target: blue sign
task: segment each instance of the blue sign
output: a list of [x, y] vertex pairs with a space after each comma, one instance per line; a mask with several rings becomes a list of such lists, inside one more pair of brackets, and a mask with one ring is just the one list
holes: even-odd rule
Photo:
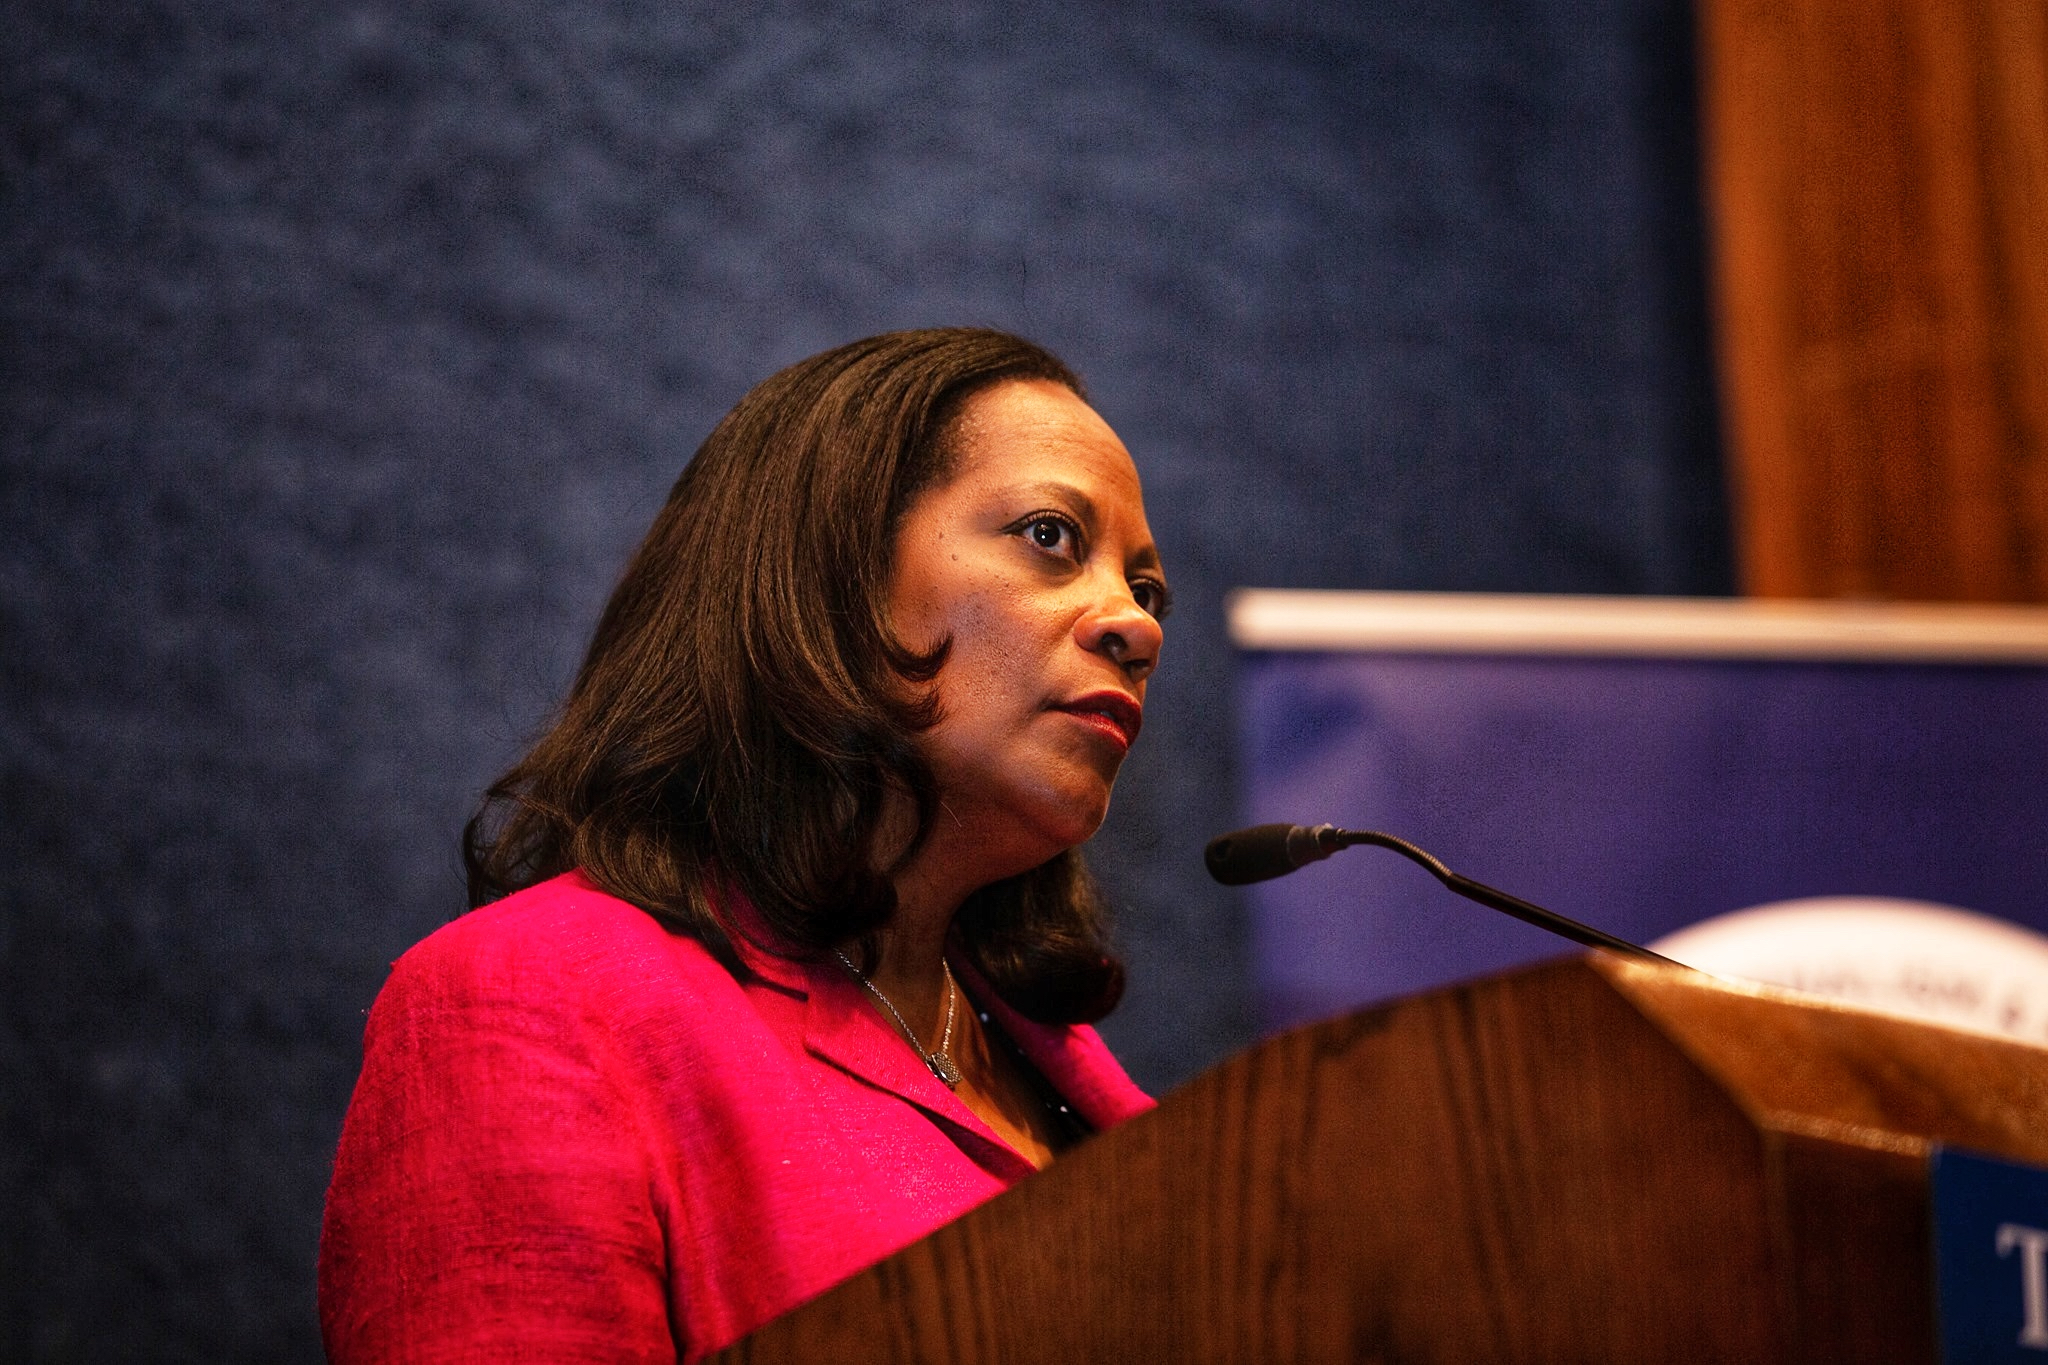
[[1936, 1148], [1930, 1166], [1939, 1329], [1945, 1365], [1975, 1365], [1979, 1362], [2048, 1362], [2048, 1171], [1955, 1150]]
[[[1891, 896], [1945, 903], [2048, 931], [2048, 782], [2048, 667], [1298, 652], [1247, 652], [1241, 666], [1245, 824], [1280, 821], [1382, 830], [1414, 841], [1463, 874], [1611, 933], [1643, 943], [1715, 914], [1808, 896]], [[1277, 1028], [1565, 952], [1573, 945], [1450, 895], [1424, 871], [1390, 854], [1362, 849], [1248, 889], [1263, 1022]]]

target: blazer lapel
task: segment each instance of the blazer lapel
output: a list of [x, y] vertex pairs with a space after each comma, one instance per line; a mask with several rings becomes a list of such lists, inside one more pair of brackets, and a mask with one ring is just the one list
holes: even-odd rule
[[809, 1053], [876, 1087], [896, 1095], [940, 1119], [1008, 1150], [919, 1059], [905, 1039], [881, 1018], [860, 986], [834, 962], [801, 961], [772, 954], [759, 942], [766, 932], [750, 902], [730, 890], [723, 908], [741, 925], [734, 945], [751, 973], [786, 995], [803, 1000], [804, 1045]]
[[1099, 1132], [1156, 1107], [1156, 1102], [1132, 1081], [1093, 1028], [1085, 1026], [1053, 1027], [1027, 1019], [1004, 1002], [969, 965], [955, 963], [955, 973], [969, 985], [974, 998], [1007, 1031], [1027, 1057], [1062, 1096]]
[[[1012, 1183], [1035, 1171], [1031, 1163], [1001, 1139], [929, 1070], [902, 1035], [883, 1018], [863, 989], [834, 962], [803, 963], [766, 953], [742, 934], [735, 945], [752, 972], [789, 996], [804, 998], [804, 1046], [812, 1055], [920, 1109], [948, 1131], [967, 1154], [990, 1173]], [[955, 959], [954, 970], [966, 990], [965, 1008], [982, 1001], [1055, 1088], [1099, 1131], [1154, 1107], [1154, 1102], [1130, 1080], [1092, 1028], [1054, 1028], [1032, 1022], [1008, 1007], [970, 966]], [[736, 895], [729, 908], [749, 918], [753, 908]]]
[[1032, 1164], [1004, 1143], [926, 1066], [901, 1033], [885, 1021], [862, 988], [834, 964], [806, 964], [800, 968], [808, 995], [805, 1013], [805, 1045], [811, 1053], [846, 1072], [921, 1109], [938, 1122], [955, 1131], [955, 1139], [980, 1165], [1011, 1182], [1033, 1172]]

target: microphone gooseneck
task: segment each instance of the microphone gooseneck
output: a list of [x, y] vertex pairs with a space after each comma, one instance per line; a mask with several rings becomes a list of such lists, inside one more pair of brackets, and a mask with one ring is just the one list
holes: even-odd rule
[[1434, 856], [1402, 838], [1374, 831], [1349, 831], [1327, 824], [1304, 826], [1281, 823], [1261, 825], [1228, 833], [1209, 841], [1204, 860], [1213, 878], [1224, 885], [1244, 885], [1282, 876], [1312, 862], [1328, 858], [1340, 849], [1363, 844], [1390, 849], [1425, 868], [1452, 892], [1580, 944], [1639, 959], [1676, 966], [1681, 965], [1657, 953], [1455, 873]]

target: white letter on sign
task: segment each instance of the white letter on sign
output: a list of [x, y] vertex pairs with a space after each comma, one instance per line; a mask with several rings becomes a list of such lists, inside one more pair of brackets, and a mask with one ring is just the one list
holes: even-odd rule
[[2003, 1258], [2017, 1245], [2020, 1249], [2024, 1314], [2024, 1324], [2017, 1341], [2020, 1346], [2036, 1349], [2048, 1349], [2048, 1230], [2008, 1223], [1997, 1228], [1996, 1251]]

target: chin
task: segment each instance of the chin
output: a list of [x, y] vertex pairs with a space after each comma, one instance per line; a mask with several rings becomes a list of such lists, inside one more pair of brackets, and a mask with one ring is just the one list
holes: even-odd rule
[[1078, 846], [1093, 837], [1105, 820], [1109, 807], [1109, 793], [1105, 790], [1076, 797], [1072, 800], [1049, 804], [1032, 823], [1048, 844], [1054, 846], [1047, 858]]
[[[1112, 783], [1102, 773], [1081, 765], [1040, 763], [1041, 780], [1023, 785], [1007, 778], [1025, 764], [1019, 762], [1002, 775], [986, 769], [971, 777], [963, 774], [950, 782], [942, 782], [941, 808], [982, 832], [977, 840], [1009, 876], [1032, 868], [1090, 839], [1102, 825], [1110, 805]], [[977, 792], [980, 799], [969, 804], [960, 794]]]

